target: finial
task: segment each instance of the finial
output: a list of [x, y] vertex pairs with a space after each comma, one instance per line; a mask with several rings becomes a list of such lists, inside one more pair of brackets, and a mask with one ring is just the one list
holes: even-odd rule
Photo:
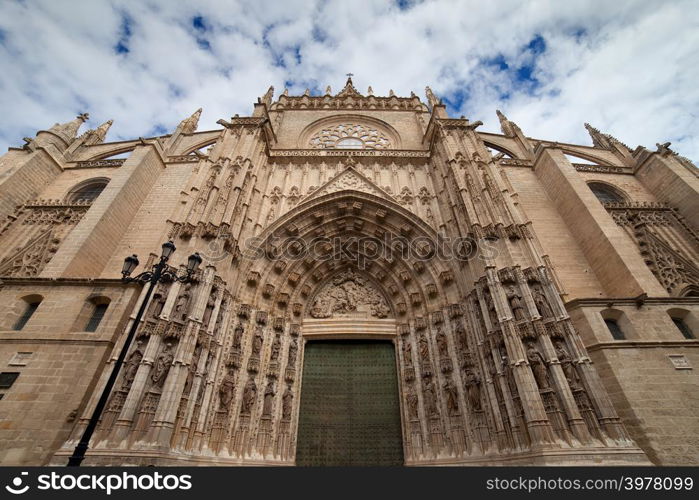
[[260, 98], [260, 102], [267, 105], [267, 106], [271, 105], [272, 99], [273, 99], [274, 87], [270, 86], [266, 93]]
[[310, 89], [308, 88], [306, 88], [303, 95], [306, 96], [310, 96]]
[[441, 102], [435, 95], [429, 86], [426, 86], [425, 89], [426, 96], [428, 103], [431, 107], [441, 104]]
[[389, 97], [395, 97], [395, 93], [394, 93], [393, 89], [389, 89]]
[[374, 95], [373, 90], [371, 86], [369, 86], [367, 91], [367, 95]]
[[326, 88], [325, 93], [326, 95], [330, 95], [332, 94], [331, 87], [329, 84]]
[[287, 88], [285, 88], [282, 94], [284, 96], [288, 96], [288, 92], [289, 92]]
[[198, 108], [191, 116], [185, 119], [180, 123], [179, 127], [182, 133], [186, 133], [187, 134], [195, 132], [197, 128], [199, 119], [202, 112], [202, 108]]

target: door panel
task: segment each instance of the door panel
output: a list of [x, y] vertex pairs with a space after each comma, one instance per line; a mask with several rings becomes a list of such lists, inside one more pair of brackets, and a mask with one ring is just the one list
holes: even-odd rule
[[362, 341], [314, 341], [307, 344], [305, 349], [296, 465], [312, 466], [319, 465], [402, 465], [403, 458], [397, 378], [394, 348], [392, 342]]

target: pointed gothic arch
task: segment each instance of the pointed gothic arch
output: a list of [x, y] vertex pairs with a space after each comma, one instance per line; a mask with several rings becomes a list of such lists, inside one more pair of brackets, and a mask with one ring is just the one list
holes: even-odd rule
[[257, 238], [258, 258], [246, 261], [241, 270], [246, 277], [246, 295], [252, 303], [282, 311], [290, 309], [297, 320], [302, 318], [309, 307], [316, 287], [328, 276], [347, 268], [371, 275], [386, 293], [389, 304], [399, 322], [427, 316], [432, 312], [459, 301], [457, 286], [452, 280], [454, 274], [453, 263], [439, 257], [435, 249], [440, 237], [429, 225], [394, 201], [369, 193], [348, 190], [326, 194], [306, 200], [283, 215], [263, 231]]

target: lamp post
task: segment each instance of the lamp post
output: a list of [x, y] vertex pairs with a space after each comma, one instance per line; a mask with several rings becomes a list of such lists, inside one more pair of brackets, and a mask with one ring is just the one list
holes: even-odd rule
[[159, 262], [153, 266], [152, 270], [144, 272], [134, 277], [130, 276], [139, 263], [137, 256], [133, 255], [125, 258], [122, 270], [122, 279], [123, 283], [138, 282], [144, 284], [149, 284], [148, 289], [134, 320], [107, 382], [97, 403], [82, 437], [68, 461], [68, 466], [79, 466], [84, 459], [91, 438], [101, 417], [111, 392], [115, 384], [121, 367], [125, 359], [155, 286], [159, 282], [170, 282], [174, 281], [189, 282], [203, 260], [197, 252], [189, 256], [185, 275], [181, 276], [167, 266], [167, 262], [176, 248], [172, 240], [162, 244], [162, 251]]

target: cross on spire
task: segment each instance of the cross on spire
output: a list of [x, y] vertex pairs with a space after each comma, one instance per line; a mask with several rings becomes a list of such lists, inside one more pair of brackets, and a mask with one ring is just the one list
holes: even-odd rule
[[352, 73], [348, 73], [345, 75], [349, 77], [347, 78], [350, 78], [355, 75]]

